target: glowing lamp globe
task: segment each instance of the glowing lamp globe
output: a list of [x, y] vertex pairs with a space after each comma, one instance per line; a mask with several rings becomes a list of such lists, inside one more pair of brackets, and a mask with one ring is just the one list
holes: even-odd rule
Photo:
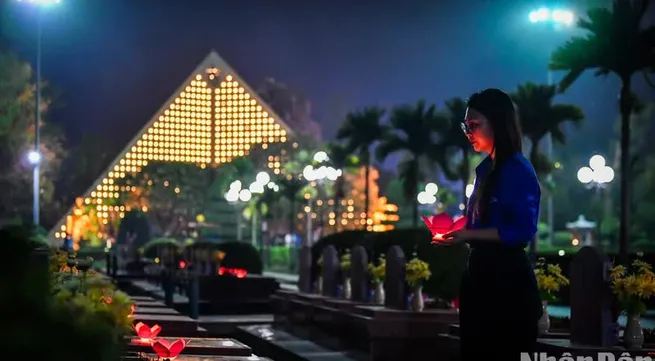
[[39, 164], [41, 161], [42, 157], [40, 153], [41, 152], [35, 151], [37, 150], [32, 150], [27, 154], [27, 158], [30, 163], [34, 165]]
[[594, 176], [594, 171], [589, 167], [583, 167], [579, 169], [577, 173], [577, 177], [580, 182], [584, 184], [588, 184], [589, 183], [593, 180]]
[[459, 230], [464, 228], [466, 224], [466, 217], [463, 216], [455, 220], [451, 216], [444, 212], [439, 214], [430, 216], [431, 217], [422, 216], [423, 221], [431, 232], [433, 236], [433, 241], [442, 241], [445, 234]]

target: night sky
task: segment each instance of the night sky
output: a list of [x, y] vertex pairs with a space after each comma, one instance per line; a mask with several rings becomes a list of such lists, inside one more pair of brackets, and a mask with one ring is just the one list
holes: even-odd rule
[[[49, 118], [64, 127], [70, 142], [77, 143], [85, 135], [103, 133], [114, 140], [117, 152], [144, 124], [204, 57], [214, 48], [255, 89], [265, 77], [272, 77], [303, 93], [313, 102], [315, 118], [322, 124], [326, 138], [330, 139], [347, 111], [368, 105], [390, 106], [422, 99], [439, 104], [454, 96], [466, 97], [474, 91], [486, 87], [499, 87], [509, 91], [525, 81], [546, 82], [549, 52], [568, 38], [573, 29], [556, 29], [529, 23], [527, 13], [547, 2], [462, 0], [359, 1], [247, 0], [222, 1], [182, 0], [62, 0], [60, 5], [44, 9], [43, 74], [61, 93], [61, 104]], [[572, 133], [570, 142], [586, 141], [580, 147], [590, 152], [606, 149], [618, 111], [616, 101], [620, 83], [614, 78], [594, 78], [589, 72], [559, 99], [582, 106], [587, 118], [581, 132]], [[11, 30], [14, 47], [30, 63], [34, 57], [35, 11], [29, 4], [2, 0], [5, 26]], [[582, 2], [560, 3], [579, 12], [584, 10]], [[645, 86], [638, 85], [637, 92], [645, 92]]]

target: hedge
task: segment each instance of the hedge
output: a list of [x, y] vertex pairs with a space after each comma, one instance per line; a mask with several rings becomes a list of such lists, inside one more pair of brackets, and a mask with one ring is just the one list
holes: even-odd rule
[[185, 250], [193, 250], [198, 248], [207, 249], [214, 251], [221, 251], [226, 253], [221, 265], [229, 268], [237, 268], [244, 269], [251, 274], [262, 274], [263, 269], [263, 265], [260, 252], [254, 247], [250, 243], [233, 241], [219, 243], [215, 242], [196, 242], [185, 247]]

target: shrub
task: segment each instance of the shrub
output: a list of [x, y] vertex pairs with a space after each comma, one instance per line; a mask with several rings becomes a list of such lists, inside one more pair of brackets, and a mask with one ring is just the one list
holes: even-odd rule
[[173, 238], [161, 237], [160, 238], [156, 238], [146, 243], [142, 248], [140, 252], [144, 258], [153, 259], [158, 256], [158, 249], [163, 248], [167, 248], [172, 249], [176, 252], [181, 251], [181, 246], [179, 242]]
[[[37, 249], [26, 230], [14, 229], [0, 230], [0, 240], [12, 250], [12, 257], [5, 257], [11, 262], [3, 262], [0, 267], [11, 267], [11, 273], [0, 270], [0, 278], [4, 288], [12, 291], [0, 293], [0, 317], [3, 321], [3, 328], [6, 332], [0, 338], [0, 348], [6, 354], [19, 354], [26, 359], [45, 359], [55, 361], [85, 361], [89, 360], [118, 361], [123, 353], [124, 337], [130, 329], [130, 321], [127, 316], [131, 311], [131, 303], [127, 295], [117, 291], [111, 283], [91, 271], [82, 272], [74, 268], [75, 263], [64, 252]], [[91, 265], [86, 259], [79, 267]]]
[[149, 243], [151, 236], [151, 227], [146, 215], [142, 212], [138, 210], [131, 210], [125, 214], [125, 216], [121, 221], [118, 228], [118, 232], [116, 240], [117, 244], [127, 244], [128, 240], [128, 234], [133, 237], [135, 237], [132, 241], [135, 247], [139, 247]]
[[248, 243], [234, 241], [236, 242], [227, 242], [218, 244], [218, 249], [224, 252], [225, 256], [221, 265], [229, 268], [238, 268], [247, 270], [251, 274], [262, 274], [263, 266], [260, 252], [255, 247]]

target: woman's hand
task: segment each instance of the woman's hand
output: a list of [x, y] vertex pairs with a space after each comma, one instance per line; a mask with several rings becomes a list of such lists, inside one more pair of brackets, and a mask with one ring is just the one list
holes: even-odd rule
[[473, 231], [468, 229], [463, 229], [448, 233], [443, 236], [443, 243], [448, 244], [454, 244], [465, 243], [473, 238]]

